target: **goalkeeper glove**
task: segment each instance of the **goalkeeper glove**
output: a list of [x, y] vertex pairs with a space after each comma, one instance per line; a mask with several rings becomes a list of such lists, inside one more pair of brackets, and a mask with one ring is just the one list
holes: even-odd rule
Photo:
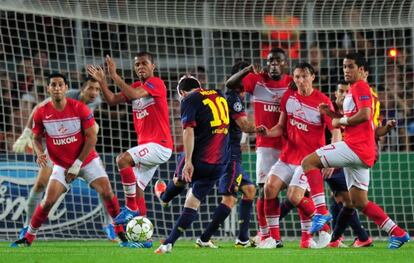
[[23, 132], [13, 145], [13, 151], [17, 153], [24, 153], [27, 145], [29, 148], [33, 148], [32, 137], [33, 134], [31, 129], [30, 129], [26, 127], [23, 131]]

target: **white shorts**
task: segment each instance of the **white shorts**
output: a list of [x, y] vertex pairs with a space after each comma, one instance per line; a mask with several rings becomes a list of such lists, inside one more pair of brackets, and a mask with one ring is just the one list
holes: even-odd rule
[[159, 165], [168, 161], [172, 154], [172, 150], [156, 143], [145, 143], [132, 148], [126, 151], [132, 156], [135, 166], [133, 169], [136, 177], [138, 187], [143, 190], [145, 189], [148, 184], [152, 179], [155, 172], [159, 166]]
[[363, 190], [367, 191], [369, 186], [370, 176], [369, 167], [364, 164], [361, 160], [349, 147], [345, 142], [342, 141], [327, 145], [316, 150], [316, 154], [320, 157], [321, 162], [325, 168], [331, 167], [335, 168], [339, 168], [343, 167], [347, 184], [348, 189], [354, 186]]
[[276, 176], [280, 178], [286, 185], [287, 186], [297, 186], [305, 190], [309, 189], [307, 178], [304, 174], [301, 165], [288, 164], [280, 160], [278, 160], [276, 164], [273, 165], [269, 173], [269, 176]]
[[267, 176], [272, 166], [278, 161], [280, 154], [280, 150], [274, 148], [266, 147], [257, 147], [256, 152], [257, 156], [256, 163], [256, 183], [259, 184], [264, 184], [266, 181]]
[[[102, 177], [108, 177], [101, 160], [98, 156], [97, 158], [94, 159], [89, 163], [80, 169], [80, 171], [78, 175], [78, 178], [82, 178], [83, 179], [89, 184], [90, 184], [95, 180]], [[65, 178], [65, 174], [64, 174], [66, 169], [60, 166], [55, 164], [53, 168], [51, 176], [49, 180], [56, 180], [60, 182], [68, 191], [70, 188], [69, 184], [66, 182]]]

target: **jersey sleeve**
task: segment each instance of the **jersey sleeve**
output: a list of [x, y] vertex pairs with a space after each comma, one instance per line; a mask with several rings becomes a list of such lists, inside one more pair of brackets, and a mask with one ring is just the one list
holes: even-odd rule
[[245, 109], [244, 111], [244, 106], [242, 102], [239, 97], [232, 95], [231, 95], [227, 97], [228, 106], [231, 119], [236, 120], [242, 117], [246, 116]]
[[352, 91], [352, 95], [354, 96], [354, 100], [359, 110], [360, 109], [366, 107], [372, 108], [372, 96], [371, 91], [369, 85], [365, 82], [360, 82], [359, 84], [354, 87]]
[[94, 126], [95, 122], [94, 116], [92, 111], [85, 105], [83, 103], [79, 103], [78, 105], [79, 109], [79, 115], [81, 122], [81, 123], [83, 129], [87, 129], [93, 126]]
[[259, 77], [259, 76], [253, 73], [249, 73], [242, 79], [242, 83], [244, 91], [249, 92], [247, 93], [253, 94], [254, 89]]
[[286, 112], [286, 107], [287, 101], [289, 97], [292, 93], [290, 90], [287, 90], [283, 95], [280, 102], [280, 111], [286, 113], [287, 111]]
[[152, 97], [159, 97], [166, 96], [166, 88], [164, 83], [160, 78], [156, 77], [152, 77], [147, 80], [146, 81], [141, 87], [145, 89]]
[[42, 120], [42, 115], [43, 109], [44, 108], [40, 107], [35, 110], [33, 117], [33, 121], [32, 132], [37, 136], [41, 136], [43, 135], [45, 130]]
[[188, 127], [193, 127], [193, 128], [197, 126], [196, 120], [197, 104], [196, 102], [197, 96], [189, 96], [181, 102], [181, 121], [183, 128], [184, 129]]

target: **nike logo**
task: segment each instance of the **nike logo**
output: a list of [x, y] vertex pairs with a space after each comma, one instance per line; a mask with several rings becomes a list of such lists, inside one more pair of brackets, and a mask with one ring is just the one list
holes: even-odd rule
[[48, 119], [52, 117], [54, 115], [52, 114], [48, 115], [46, 115], [45, 118]]

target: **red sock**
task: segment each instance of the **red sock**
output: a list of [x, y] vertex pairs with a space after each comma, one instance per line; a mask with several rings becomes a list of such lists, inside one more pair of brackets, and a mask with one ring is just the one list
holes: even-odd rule
[[320, 231], [330, 232], [331, 228], [330, 228], [329, 224], [324, 224]]
[[111, 200], [104, 200], [104, 204], [106, 208], [106, 209], [111, 217], [114, 218], [120, 213], [120, 208], [118, 200], [115, 194]]
[[259, 228], [261, 235], [261, 240], [263, 240], [269, 237], [269, 231], [266, 220], [264, 210], [264, 200], [260, 198], [258, 198], [256, 202], [257, 217], [259, 226]]
[[315, 169], [308, 171], [306, 174], [308, 181], [309, 187], [310, 185], [311, 195], [316, 209], [316, 213], [326, 215], [324, 214], [328, 214], [328, 211], [326, 207], [324, 189], [324, 183], [322, 175], [319, 169]]
[[310, 239], [308, 238], [312, 238], [312, 236], [309, 232], [309, 230], [311, 226], [311, 217], [307, 216], [302, 210], [298, 209], [298, 213], [300, 218], [301, 226], [301, 240], [304, 241]]
[[126, 205], [130, 210], [137, 211], [138, 207], [135, 199], [136, 197], [136, 177], [131, 166], [120, 170], [120, 174], [123, 187], [126, 199]]
[[279, 220], [280, 216], [280, 206], [278, 197], [273, 199], [264, 199], [264, 207], [265, 217], [267, 224], [269, 228], [270, 235], [273, 239], [278, 240], [280, 240]]
[[365, 208], [361, 211], [370, 219], [373, 220], [376, 225], [377, 225], [383, 230], [395, 236], [401, 236], [405, 235], [405, 231], [393, 222], [383, 210], [383, 209], [376, 204], [370, 201], [369, 201]]
[[35, 238], [36, 234], [38, 230], [41, 226], [47, 219], [49, 211], [45, 209], [39, 204], [36, 208], [31, 219], [30, 224], [28, 231], [25, 236], [29, 243], [31, 243]]
[[141, 216], [146, 216], [147, 214], [147, 209], [145, 201], [145, 198], [144, 197], [140, 197], [136, 196], [136, 201], [138, 208], [140, 217]]
[[315, 206], [312, 199], [308, 197], [304, 196], [301, 200], [297, 206], [297, 209], [303, 213], [306, 217], [310, 218], [314, 215], [315, 211]]

